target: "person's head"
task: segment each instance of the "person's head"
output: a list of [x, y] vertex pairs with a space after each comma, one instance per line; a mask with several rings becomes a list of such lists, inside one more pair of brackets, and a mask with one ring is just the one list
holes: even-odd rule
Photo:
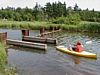
[[78, 40], [77, 45], [81, 45], [81, 44]]

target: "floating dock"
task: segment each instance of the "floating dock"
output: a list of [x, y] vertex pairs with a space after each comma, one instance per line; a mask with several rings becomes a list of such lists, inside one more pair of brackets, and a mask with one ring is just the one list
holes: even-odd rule
[[7, 39], [6, 42], [9, 46], [10, 45], [21, 46], [31, 48], [40, 49], [47, 50], [47, 45], [46, 44], [36, 43], [29, 42], [16, 40]]
[[39, 37], [27, 36], [23, 36], [22, 40], [24, 41], [35, 42], [43, 43], [54, 44], [58, 44], [58, 43], [57, 39], [51, 38], [47, 38]]

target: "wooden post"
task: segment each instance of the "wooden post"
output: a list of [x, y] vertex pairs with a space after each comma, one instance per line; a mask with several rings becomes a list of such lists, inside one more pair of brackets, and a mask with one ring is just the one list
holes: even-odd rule
[[56, 30], [55, 29], [55, 27], [53, 27], [52, 31]]
[[60, 28], [60, 26], [58, 26], [57, 29], [58, 31]]
[[53, 28], [54, 27], [50, 26], [50, 30], [53, 30]]
[[55, 29], [55, 27], [54, 26], [50, 26], [50, 30], [54, 31]]
[[55, 26], [54, 28], [55, 32], [57, 30], [57, 26]]
[[25, 36], [29, 36], [29, 30], [22, 30], [22, 37]]
[[4, 32], [0, 33], [0, 42], [4, 43], [5, 44], [6, 44], [7, 34], [7, 32]]
[[40, 35], [45, 36], [43, 35], [45, 31], [45, 30], [44, 26], [43, 28], [42, 26], [40, 29]]

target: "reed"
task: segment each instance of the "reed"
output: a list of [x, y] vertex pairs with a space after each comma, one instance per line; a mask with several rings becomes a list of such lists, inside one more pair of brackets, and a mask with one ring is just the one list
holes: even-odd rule
[[80, 24], [76, 25], [65, 25], [65, 24], [61, 26], [63, 30], [73, 31], [74, 33], [74, 31], [77, 32], [98, 32], [96, 33], [100, 32], [100, 23], [94, 22], [81, 22]]
[[26, 21], [28, 22], [24, 21], [20, 21], [22, 22], [16, 21], [6, 21], [0, 20], [0, 28], [16, 29], [26, 29], [37, 30], [41, 28], [42, 27], [44, 27], [46, 29], [50, 29], [51, 26], [60, 26], [61, 29], [69, 31], [83, 32], [100, 32], [100, 23], [94, 22], [87, 22], [83, 21], [79, 24], [75, 25], [61, 24], [53, 24], [50, 22], [44, 22], [36, 21], [30, 22]]

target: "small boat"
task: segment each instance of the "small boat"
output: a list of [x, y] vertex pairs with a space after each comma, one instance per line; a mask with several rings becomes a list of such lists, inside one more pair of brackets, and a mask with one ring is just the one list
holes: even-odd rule
[[78, 52], [70, 50], [68, 50], [68, 48], [64, 46], [56, 46], [56, 49], [62, 52], [66, 53], [77, 56], [83, 57], [92, 58], [96, 59], [97, 58], [97, 54], [88, 52], [86, 51]]

